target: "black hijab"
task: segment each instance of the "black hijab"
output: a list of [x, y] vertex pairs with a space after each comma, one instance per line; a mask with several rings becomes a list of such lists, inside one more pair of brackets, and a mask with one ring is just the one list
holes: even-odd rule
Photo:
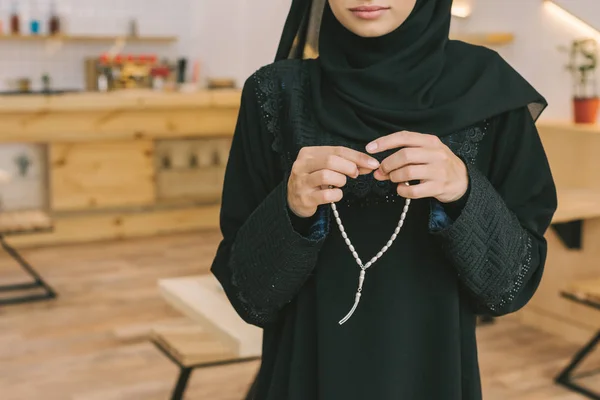
[[363, 38], [347, 30], [334, 16], [326, 0], [293, 0], [281, 39], [276, 59], [310, 57], [317, 54], [319, 62], [311, 64], [312, 97], [314, 109], [321, 124], [331, 132], [350, 138], [366, 141], [400, 130], [409, 130], [443, 136], [507, 111], [528, 107], [533, 119], [537, 119], [547, 104], [544, 98], [517, 72], [496, 53], [486, 48], [449, 39], [452, 0], [418, 0], [411, 14], [401, 26], [389, 34], [374, 38]]

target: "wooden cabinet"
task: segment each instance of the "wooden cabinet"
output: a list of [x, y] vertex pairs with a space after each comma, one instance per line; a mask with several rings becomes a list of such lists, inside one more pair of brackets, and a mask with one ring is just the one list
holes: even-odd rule
[[50, 149], [51, 207], [56, 211], [83, 210], [148, 205], [154, 203], [155, 195], [153, 160], [153, 141], [147, 140], [128, 141], [86, 142], [51, 144]]
[[205, 139], [184, 139], [164, 140], [157, 142], [155, 156], [155, 166], [157, 173], [157, 199], [162, 202], [176, 202], [193, 201], [207, 203], [216, 203], [221, 199], [222, 185], [231, 142], [230, 138], [207, 138]]

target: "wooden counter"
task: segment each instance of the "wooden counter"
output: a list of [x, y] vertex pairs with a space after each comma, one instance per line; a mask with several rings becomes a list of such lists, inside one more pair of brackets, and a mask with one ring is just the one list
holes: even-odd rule
[[204, 136], [232, 136], [240, 101], [240, 92], [236, 90], [207, 91], [192, 93], [160, 93], [134, 90], [108, 93], [86, 93], [49, 96], [14, 96], [0, 97], [0, 142], [34, 142], [51, 143], [67, 141], [121, 140], [191, 137]]
[[216, 90], [193, 93], [158, 93], [150, 91], [126, 91], [107, 93], [87, 93], [50, 96], [13, 96], [0, 98], [0, 149], [18, 144], [43, 149], [31, 164], [41, 164], [35, 177], [26, 175], [7, 157], [0, 161], [0, 169], [8, 168], [15, 178], [11, 187], [0, 187], [0, 195], [11, 196], [27, 183], [37, 187], [24, 189], [27, 195], [45, 195], [43, 202], [55, 220], [55, 232], [14, 238], [14, 243], [19, 246], [114, 239], [217, 227], [219, 206], [223, 176], [239, 108], [240, 94], [239, 90]]

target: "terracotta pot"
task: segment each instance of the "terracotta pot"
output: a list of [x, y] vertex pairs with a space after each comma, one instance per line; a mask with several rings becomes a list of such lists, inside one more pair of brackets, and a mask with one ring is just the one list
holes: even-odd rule
[[600, 99], [597, 97], [592, 98], [573, 98], [574, 109], [575, 123], [596, 123], [598, 115], [598, 108], [600, 103]]

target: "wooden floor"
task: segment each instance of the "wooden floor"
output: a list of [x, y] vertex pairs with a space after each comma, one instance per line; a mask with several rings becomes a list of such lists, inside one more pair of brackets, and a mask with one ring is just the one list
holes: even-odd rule
[[[207, 272], [219, 236], [214, 232], [89, 245], [30, 250], [23, 252], [60, 293], [59, 299], [51, 302], [0, 308], [0, 400], [167, 400], [177, 372], [177, 368], [145, 340], [144, 336], [149, 328], [158, 324], [178, 324], [183, 319], [177, 312], [169, 308], [158, 294], [155, 283], [159, 278], [183, 276]], [[567, 361], [576, 349], [574, 345], [524, 327], [508, 319], [494, 325], [479, 328], [480, 354], [485, 400], [577, 400], [582, 398], [555, 386], [550, 379]], [[257, 369], [257, 363], [197, 371], [191, 378], [187, 399], [225, 400], [239, 400]], [[18, 280], [20, 275], [3, 254], [0, 258], [0, 283]], [[600, 390], [600, 377], [584, 379], [587, 384]]]

